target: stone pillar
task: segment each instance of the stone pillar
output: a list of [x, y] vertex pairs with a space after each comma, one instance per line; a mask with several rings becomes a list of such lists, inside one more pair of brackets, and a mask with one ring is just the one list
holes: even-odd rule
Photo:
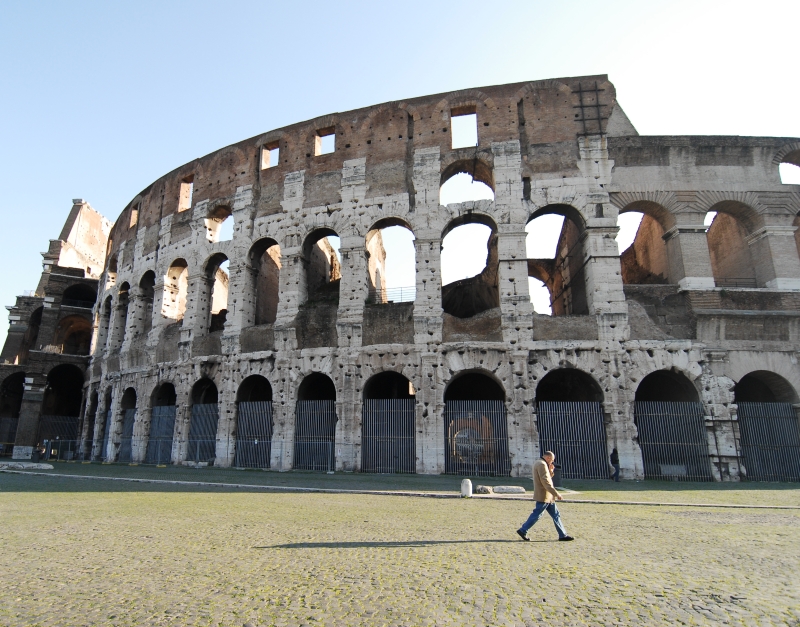
[[604, 421], [604, 426], [606, 434], [607, 458], [610, 467], [610, 455], [613, 448], [617, 448], [620, 461], [620, 479], [644, 479], [644, 469], [642, 453], [638, 441], [638, 432], [634, 419], [634, 403], [632, 393], [629, 400], [618, 399], [603, 403]]
[[12, 459], [30, 459], [37, 439], [39, 423], [46, 383], [46, 377], [39, 375], [34, 378], [26, 378], [22, 401], [20, 409], [14, 446], [12, 454]]
[[360, 370], [355, 364], [344, 361], [348, 357], [344, 356], [343, 368], [339, 371], [342, 377], [341, 389], [337, 391], [336, 409], [338, 420], [336, 424], [335, 438], [336, 454], [336, 471], [358, 471], [361, 467], [361, 422], [363, 402], [362, 388], [367, 376], [362, 376]]
[[528, 270], [526, 246], [526, 232], [517, 224], [499, 225], [498, 246], [499, 266], [498, 270], [499, 278], [500, 305], [503, 324], [503, 335], [505, 340], [514, 346], [520, 342], [528, 341], [532, 337], [533, 321], [532, 316], [533, 312], [528, 285]]
[[364, 307], [368, 292], [367, 275], [367, 262], [365, 245], [363, 237], [357, 236], [341, 236], [341, 280], [339, 292], [339, 304], [337, 314], [338, 347], [360, 347], [362, 342], [362, 331]]
[[[754, 261], [757, 286], [780, 290], [800, 290], [800, 259], [795, 238], [797, 227], [790, 224], [768, 224], [747, 236], [746, 240], [751, 249], [751, 256]], [[778, 222], [784, 216], [764, 216], [765, 221]], [[793, 219], [788, 217], [786, 221]]]
[[106, 422], [107, 412], [109, 408], [106, 404], [106, 397], [105, 390], [101, 389], [98, 392], [98, 404], [95, 416], [95, 422], [94, 437], [92, 447], [91, 456], [92, 460], [103, 458], [104, 452], [101, 447], [105, 437]]
[[273, 403], [273, 435], [271, 449], [270, 467], [274, 470], [287, 471], [293, 469], [294, 459], [294, 435], [295, 431], [296, 389], [290, 384], [283, 395], [284, 401], [280, 403]]
[[[145, 461], [146, 457], [146, 452], [149, 440], [152, 414], [151, 401], [150, 395], [146, 393], [137, 394], [137, 400], [136, 415], [133, 432], [131, 460], [135, 463], [140, 463]], [[141, 383], [137, 386], [137, 390], [144, 390], [145, 386]]]
[[707, 228], [703, 223], [705, 216], [704, 212], [679, 214], [680, 223], [667, 230], [662, 237], [666, 243], [669, 266], [669, 283], [678, 284], [682, 290], [707, 290], [715, 288], [715, 284], [706, 234]]
[[176, 401], [176, 410], [175, 423], [173, 437], [173, 447], [171, 460], [173, 464], [180, 464], [186, 459], [188, 448], [188, 439], [191, 417], [190, 390], [182, 392], [176, 389], [177, 394]]
[[509, 354], [511, 363], [508, 389], [506, 390], [507, 404], [507, 420], [508, 442], [511, 465], [511, 475], [517, 477], [531, 477], [533, 461], [538, 458], [536, 454], [538, 447], [538, 434], [535, 429], [532, 408], [530, 402], [532, 395], [527, 389], [528, 379], [527, 363], [528, 355], [527, 351], [515, 351]]
[[181, 332], [181, 343], [190, 343], [194, 338], [203, 336], [208, 333], [210, 321], [211, 301], [214, 278], [209, 278], [203, 270], [199, 269], [189, 274], [187, 292], [187, 304]]
[[219, 417], [217, 429], [215, 458], [214, 467], [230, 468], [234, 461], [235, 449], [236, 444], [234, 434], [236, 430], [237, 417], [236, 389], [230, 389], [228, 385], [224, 385], [219, 389], [218, 406]]
[[604, 218], [587, 219], [587, 227], [582, 235], [584, 255], [586, 262], [584, 270], [587, 304], [590, 313], [596, 316], [598, 324], [598, 339], [603, 340], [621, 341], [629, 338], [628, 311], [623, 288], [618, 248], [615, 239], [619, 227], [605, 224], [608, 220]]
[[421, 382], [416, 394], [416, 417], [415, 424], [416, 456], [417, 460], [416, 472], [420, 474], [442, 474], [445, 469], [444, 449], [446, 445], [444, 431], [444, 407], [443, 396], [444, 384], [442, 380], [443, 368], [438, 354], [432, 352], [422, 354]]

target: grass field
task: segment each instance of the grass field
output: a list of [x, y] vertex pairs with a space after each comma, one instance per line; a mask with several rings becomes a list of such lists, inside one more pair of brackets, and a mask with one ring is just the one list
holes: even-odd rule
[[[562, 515], [575, 543], [558, 543], [551, 521], [543, 519], [531, 532], [534, 542], [522, 543], [513, 532], [530, 513], [530, 503], [519, 501], [442, 499], [370, 495], [266, 492], [258, 489], [148, 484], [0, 473], [0, 625], [51, 626], [98, 625], [336, 625], [546, 625], [673, 624], [800, 625], [800, 510], [627, 506], [563, 503]], [[407, 477], [322, 475], [57, 464], [53, 472], [198, 480], [230, 483], [321, 484], [342, 489], [406, 489], [456, 492], [458, 477]], [[800, 488], [789, 485], [658, 484], [571, 482], [581, 498], [648, 501], [780, 504], [800, 504]]]

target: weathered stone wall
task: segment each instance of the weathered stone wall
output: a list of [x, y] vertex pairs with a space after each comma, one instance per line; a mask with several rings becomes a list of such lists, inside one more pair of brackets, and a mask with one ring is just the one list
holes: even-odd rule
[[[416, 390], [416, 472], [437, 473], [444, 471], [444, 396], [448, 385], [464, 373], [484, 373], [504, 390], [512, 474], [527, 474], [538, 453], [535, 404], [537, 387], [546, 374], [563, 369], [580, 369], [601, 389], [607, 449], [618, 448], [625, 478], [642, 477], [643, 467], [632, 406], [643, 377], [663, 369], [679, 373], [690, 382], [705, 410], [709, 447], [717, 480], [739, 477], [733, 384], [752, 371], [769, 369], [800, 390], [797, 326], [800, 310], [791, 300], [800, 286], [794, 219], [800, 209], [800, 188], [780, 184], [777, 164], [800, 149], [797, 138], [639, 137], [616, 101], [614, 88], [604, 75], [470, 89], [333, 114], [260, 135], [188, 163], [159, 179], [135, 197], [114, 225], [99, 302], [119, 302], [119, 285], [130, 285], [130, 313], [111, 310], [108, 339], [101, 342], [101, 305], [96, 309], [98, 331], [88, 392], [98, 394], [97, 423], [111, 410], [115, 425], [107, 454], [119, 446], [122, 392], [134, 387], [138, 399], [136, 433], [148, 437], [151, 392], [165, 381], [177, 390], [174, 462], [185, 460], [192, 386], [206, 376], [220, 391], [216, 464], [231, 465], [236, 441], [236, 393], [244, 378], [259, 373], [272, 385], [274, 414], [272, 469], [292, 468], [295, 406], [299, 384], [314, 371], [329, 375], [337, 391], [336, 468], [358, 470], [361, 462], [361, 421], [365, 384], [373, 375], [390, 370], [406, 376]], [[497, 290], [462, 318], [444, 313], [440, 270], [442, 238], [453, 226], [471, 222], [485, 223], [494, 231], [487, 272], [478, 282]], [[416, 298], [412, 304], [367, 305], [379, 265], [365, 238], [379, 224], [405, 224], [416, 236]], [[751, 253], [758, 289], [720, 287], [703, 221], [708, 210], [734, 218]], [[525, 250], [525, 224], [546, 212], [567, 216], [556, 260], [529, 263]], [[228, 312], [223, 331], [208, 333], [207, 263], [220, 253], [230, 260]], [[627, 285], [643, 274], [621, 259], [615, 240], [619, 211], [640, 211], [646, 215], [636, 247], [636, 266], [667, 285]], [[458, 172], [468, 172], [494, 189], [495, 199], [441, 206], [439, 186]], [[558, 303], [554, 317], [533, 315], [527, 281], [530, 271], [546, 274]], [[477, 114], [478, 147], [451, 150], [450, 117], [467, 111]], [[330, 251], [316, 246], [320, 235], [341, 237], [341, 262], [327, 298], [310, 298], [322, 275], [332, 276]], [[177, 259], [186, 260], [186, 311], [180, 324], [168, 304], [175, 296], [170, 268]], [[137, 314], [140, 280], [148, 271], [156, 274], [149, 330]], [[208, 219], [229, 213], [236, 222], [232, 241], [209, 239]], [[336, 148], [331, 154], [316, 155], [317, 137], [334, 129]], [[280, 163], [263, 169], [262, 150], [278, 146]], [[269, 269], [251, 255], [271, 251]], [[94, 450], [100, 451], [102, 429], [95, 428]], [[748, 340], [740, 339], [748, 325], [759, 330]], [[259, 302], [260, 294], [277, 286], [276, 295]], [[328, 265], [308, 254], [319, 249]]]

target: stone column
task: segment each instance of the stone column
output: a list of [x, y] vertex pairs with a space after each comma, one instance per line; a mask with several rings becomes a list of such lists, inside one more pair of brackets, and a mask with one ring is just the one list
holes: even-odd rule
[[751, 256], [754, 261], [756, 277], [758, 286], [779, 290], [800, 290], [800, 259], [795, 238], [797, 227], [790, 224], [783, 224], [779, 222], [790, 222], [793, 217], [775, 216], [764, 216], [765, 220], [771, 222], [747, 236], [746, 240], [751, 249]]
[[337, 390], [336, 410], [338, 419], [335, 434], [336, 458], [336, 471], [358, 471], [361, 467], [361, 422], [363, 402], [363, 396], [357, 382], [361, 381], [362, 386], [367, 377], [359, 380], [360, 370], [354, 363], [347, 362], [347, 356], [340, 356], [344, 367], [340, 371], [342, 378], [341, 391]]
[[588, 311], [596, 316], [598, 324], [598, 339], [603, 340], [621, 341], [629, 338], [628, 311], [623, 288], [618, 249], [615, 239], [619, 227], [606, 224], [608, 220], [604, 218], [587, 219], [587, 227], [582, 236], [585, 261], [584, 271]]
[[364, 239], [358, 235], [353, 236], [342, 236], [340, 249], [342, 274], [339, 292], [339, 304], [337, 314], [338, 347], [360, 347], [362, 342], [362, 331], [364, 307], [368, 292], [367, 277], [367, 263]]
[[666, 243], [669, 266], [669, 283], [678, 284], [682, 290], [707, 290], [715, 288], [715, 284], [706, 234], [707, 228], [703, 223], [705, 216], [704, 212], [679, 214], [680, 223], [667, 230], [662, 237]]
[[507, 400], [507, 425], [509, 450], [511, 465], [511, 475], [518, 477], [531, 477], [533, 461], [538, 458], [537, 452], [538, 446], [538, 434], [535, 429], [532, 408], [530, 402], [531, 395], [527, 388], [528, 380], [527, 362], [528, 356], [527, 351], [512, 351], [509, 356], [511, 361], [510, 368], [510, 383], [509, 388], [506, 392]]
[[214, 279], [208, 277], [202, 268], [189, 273], [187, 291], [187, 304], [181, 332], [181, 344], [190, 343], [195, 338], [205, 336], [208, 332], [210, 321], [210, 310]]
[[218, 402], [219, 417], [216, 436], [215, 467], [229, 468], [233, 464], [236, 444], [234, 434], [236, 430], [237, 416], [236, 389], [230, 389], [228, 385], [224, 385], [219, 389]]
[[26, 379], [19, 415], [14, 446], [12, 454], [12, 459], [30, 459], [37, 439], [39, 423], [46, 384], [46, 379], [42, 374], [35, 377]]
[[416, 455], [417, 461], [416, 470], [417, 474], [440, 474], [444, 472], [445, 468], [444, 450], [446, 445], [444, 431], [444, 407], [443, 396], [444, 384], [442, 380], [443, 370], [437, 353], [424, 353], [421, 357], [422, 366], [420, 386], [416, 394], [416, 416], [415, 425]]
[[152, 416], [151, 399], [150, 394], [145, 393], [145, 384], [137, 382], [137, 389], [144, 393], [137, 393], [137, 400], [136, 415], [132, 438], [132, 451], [131, 458], [132, 462], [139, 463], [144, 462], [146, 458], [146, 453], [149, 440], [151, 420]]

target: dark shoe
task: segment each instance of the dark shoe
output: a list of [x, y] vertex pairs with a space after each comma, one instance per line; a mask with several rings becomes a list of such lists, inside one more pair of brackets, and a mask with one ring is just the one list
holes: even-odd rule
[[560, 538], [559, 537], [559, 541], [573, 541], [574, 539], [574, 537], [568, 535]]
[[525, 532], [522, 531], [518, 529], [516, 532], [521, 538], [523, 540], [527, 542], [531, 540], [530, 539]]

